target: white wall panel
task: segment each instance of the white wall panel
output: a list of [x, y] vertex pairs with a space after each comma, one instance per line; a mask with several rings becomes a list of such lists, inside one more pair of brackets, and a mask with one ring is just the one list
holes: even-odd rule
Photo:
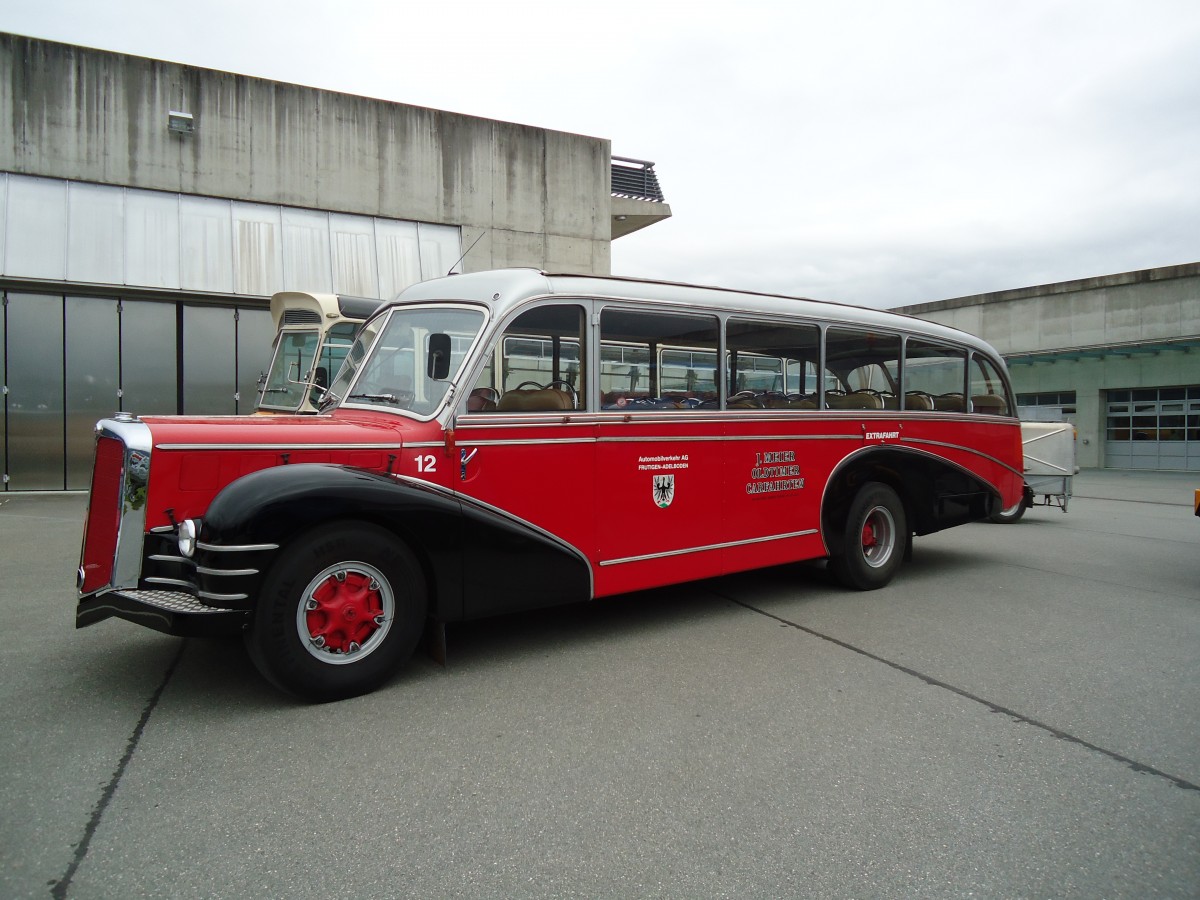
[[281, 289], [328, 293], [333, 291], [333, 285], [328, 214], [324, 212], [284, 207], [282, 211], [283, 245], [283, 275]]
[[232, 206], [234, 246], [234, 291], [239, 294], [268, 295], [283, 289], [282, 235], [281, 208], [277, 206], [234, 202]]
[[0, 173], [0, 274], [42, 279], [261, 296], [291, 289], [390, 299], [410, 284], [461, 270], [461, 228], [391, 219]]
[[180, 195], [151, 191], [128, 189], [125, 195], [125, 284], [177, 289], [181, 287], [180, 256]]
[[68, 185], [68, 202], [67, 279], [76, 282], [118, 285], [124, 283], [124, 191], [110, 186], [72, 182]]
[[334, 291], [341, 294], [364, 297], [380, 298], [374, 221], [371, 217], [337, 214], [331, 214], [329, 218], [332, 244]]
[[7, 206], [8, 235], [5, 248], [4, 275], [62, 280], [66, 272], [67, 182], [50, 179], [9, 175]]
[[404, 288], [421, 280], [421, 262], [416, 223], [376, 218], [376, 241], [378, 258], [380, 299], [391, 300]]
[[230, 201], [183, 195], [180, 200], [180, 254], [181, 288], [186, 289], [227, 293], [232, 293], [234, 288], [232, 238]]
[[[9, 176], [5, 173], [0, 173], [0, 272], [4, 271], [5, 252], [7, 225], [7, 198], [8, 180]], [[2, 357], [2, 345], [0, 345], [0, 357]]]
[[421, 259], [421, 281], [444, 276], [453, 271], [462, 271], [458, 259], [462, 253], [459, 227], [419, 223], [418, 229]]

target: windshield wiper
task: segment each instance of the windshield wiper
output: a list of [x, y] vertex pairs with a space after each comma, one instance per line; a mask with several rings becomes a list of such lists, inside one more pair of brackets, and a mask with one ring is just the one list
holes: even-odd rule
[[401, 399], [389, 393], [356, 393], [348, 395], [347, 399], [366, 399], [372, 401], [383, 401], [393, 403], [398, 403]]

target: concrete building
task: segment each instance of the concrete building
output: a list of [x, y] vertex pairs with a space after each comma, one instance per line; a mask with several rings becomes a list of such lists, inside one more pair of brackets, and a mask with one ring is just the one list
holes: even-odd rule
[[1200, 262], [907, 306], [896, 310], [966, 330], [988, 340], [1005, 356], [1012, 375], [1022, 418], [1068, 419], [1078, 426], [1077, 456], [1080, 466], [1200, 471]]
[[609, 273], [611, 241], [670, 216], [651, 163], [612, 156], [609, 141], [0, 33], [0, 232], [0, 369], [4, 376], [0, 455], [4, 491], [85, 488], [90, 468], [91, 429], [96, 419], [122, 409], [145, 413], [233, 413], [253, 410], [256, 379], [269, 360], [272, 331], [266, 303], [274, 291], [294, 289], [388, 299], [411, 283], [448, 272], [523, 265], [570, 273]]

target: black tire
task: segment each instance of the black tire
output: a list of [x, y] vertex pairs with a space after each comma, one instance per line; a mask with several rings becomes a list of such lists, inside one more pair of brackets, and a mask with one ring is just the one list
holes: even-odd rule
[[1011, 524], [1015, 523], [1021, 519], [1028, 508], [1028, 502], [1027, 498], [1023, 496], [1019, 503], [1009, 509], [999, 511], [989, 516], [989, 521], [996, 524]]
[[254, 664], [273, 685], [302, 699], [321, 702], [354, 696], [374, 690], [411, 656], [420, 637], [427, 610], [427, 591], [421, 567], [405, 544], [386, 531], [370, 525], [345, 523], [327, 526], [299, 537], [283, 550], [265, 578], [245, 641]]
[[859, 590], [875, 590], [891, 582], [903, 559], [908, 535], [904, 506], [896, 492], [885, 484], [870, 481], [858, 491], [848, 510], [839, 551], [830, 558], [829, 568], [843, 586]]

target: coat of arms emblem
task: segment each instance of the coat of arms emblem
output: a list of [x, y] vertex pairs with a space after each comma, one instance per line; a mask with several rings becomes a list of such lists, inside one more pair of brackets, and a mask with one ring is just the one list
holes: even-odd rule
[[673, 500], [675, 492], [675, 477], [673, 473], [666, 475], [654, 475], [653, 480], [653, 499], [657, 506], [664, 509], [670, 506]]

